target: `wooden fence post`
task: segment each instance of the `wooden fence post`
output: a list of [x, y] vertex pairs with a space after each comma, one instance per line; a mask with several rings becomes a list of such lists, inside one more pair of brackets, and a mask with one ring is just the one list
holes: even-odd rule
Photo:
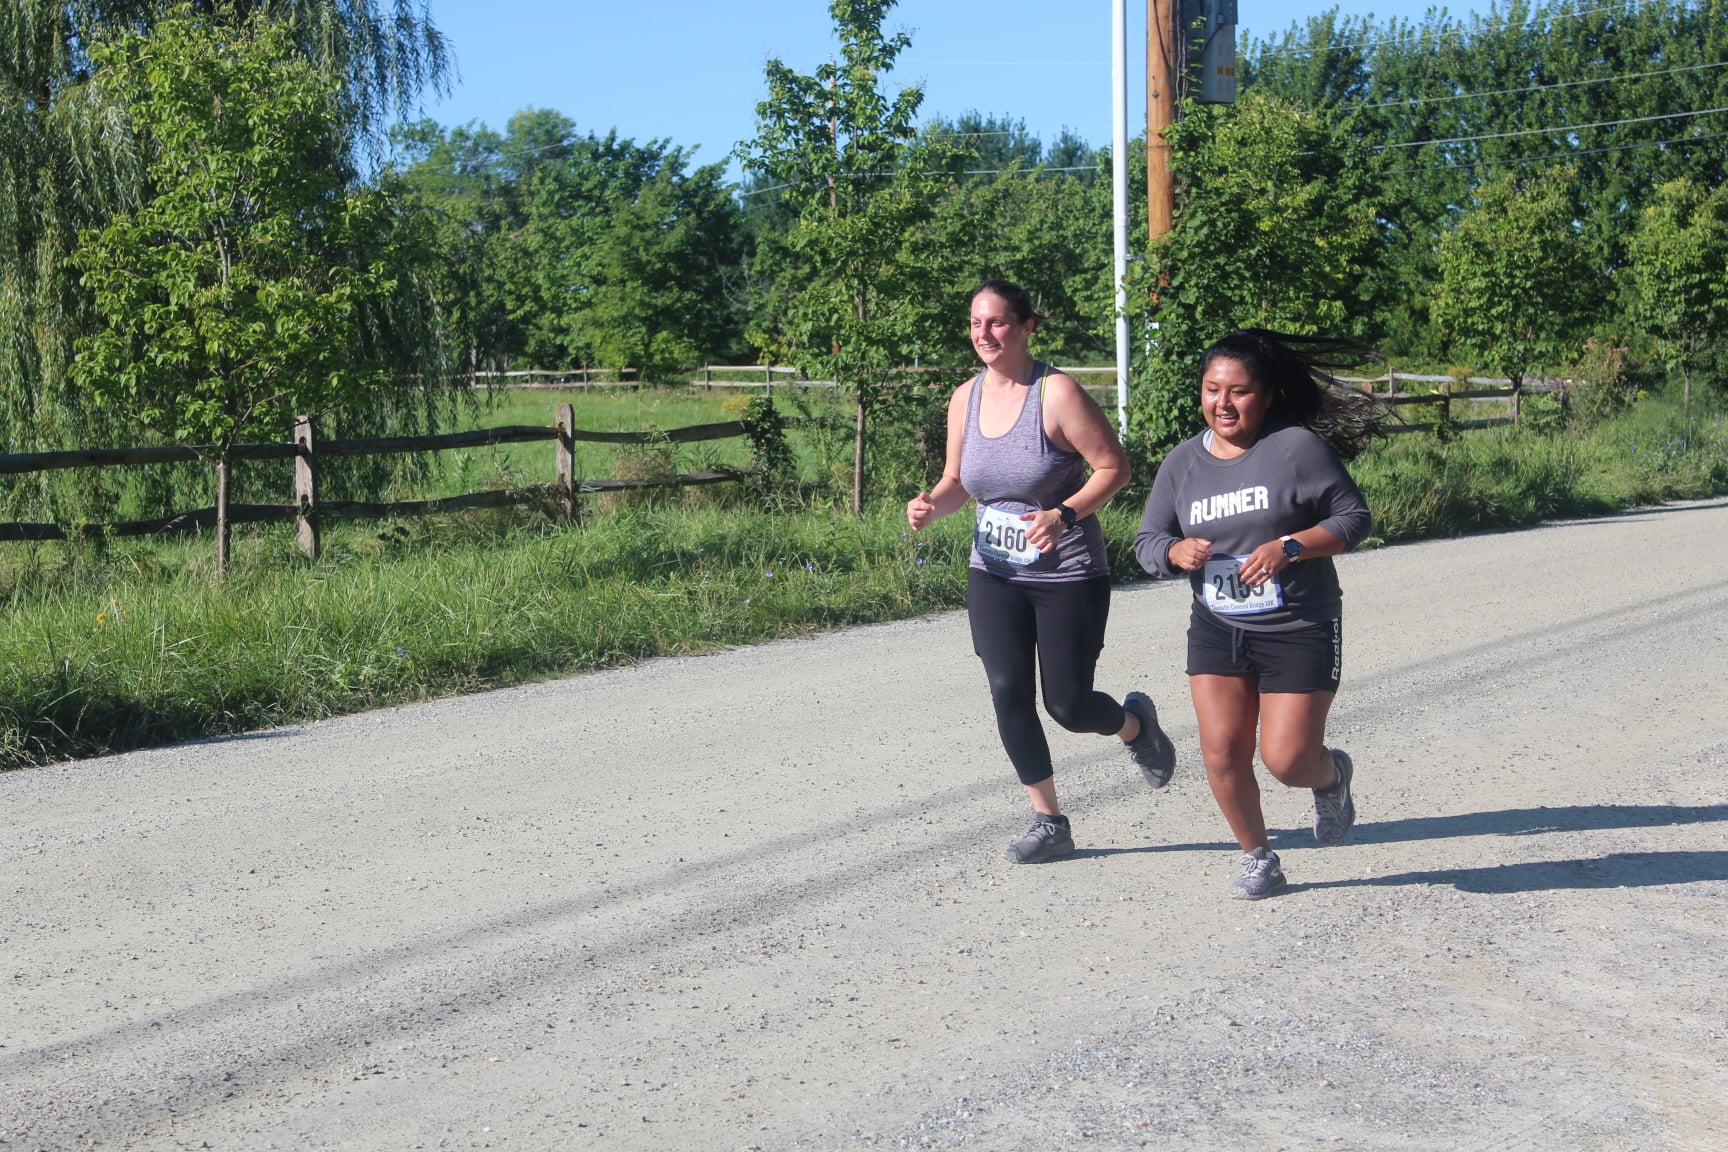
[[294, 434], [296, 449], [294, 468], [298, 547], [308, 558], [316, 560], [320, 553], [320, 536], [316, 478], [317, 471], [312, 424], [309, 417], [299, 417], [297, 421]]
[[561, 403], [556, 406], [556, 423], [558, 435], [555, 441], [555, 464], [554, 497], [557, 521], [561, 524], [569, 524], [575, 515], [575, 491], [572, 432], [574, 424], [572, 403]]
[[1515, 428], [1521, 428], [1521, 414], [1522, 386], [1523, 376], [1512, 380], [1510, 393], [1512, 422]]
[[1398, 395], [1397, 384], [1397, 376], [1392, 366], [1389, 362], [1387, 366], [1388, 388], [1388, 399], [1394, 398]]
[[1439, 390], [1440, 399], [1435, 424], [1435, 431], [1437, 435], [1444, 435], [1451, 421], [1450, 406], [1451, 402], [1452, 380], [1449, 378], [1440, 382]]

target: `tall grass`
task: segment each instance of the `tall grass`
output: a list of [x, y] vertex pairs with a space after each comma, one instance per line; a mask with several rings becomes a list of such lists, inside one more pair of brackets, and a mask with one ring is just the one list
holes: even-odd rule
[[661, 507], [617, 512], [583, 529], [544, 533], [499, 516], [442, 528], [437, 540], [410, 541], [404, 533], [343, 533], [316, 565], [296, 561], [284, 533], [252, 533], [226, 586], [211, 582], [201, 564], [134, 549], [102, 556], [38, 555], [35, 565], [12, 569], [9, 607], [0, 630], [0, 763], [9, 766], [241, 730], [522, 681], [531, 678], [859, 622], [894, 618], [961, 602], [966, 524], [954, 520], [909, 541], [896, 508], [861, 519], [837, 515], [775, 516], [743, 509]]
[[[209, 542], [200, 538], [0, 547], [0, 766], [8, 767], [250, 729], [673, 654], [958, 606], [963, 600], [969, 523], [962, 514], [915, 535], [906, 532], [900, 502], [887, 499], [861, 519], [811, 498], [778, 515], [749, 506], [741, 492], [708, 489], [591, 509], [582, 526], [559, 529], [514, 510], [328, 530], [324, 558], [306, 563], [282, 526], [254, 526], [238, 533], [234, 569], [225, 585], [212, 580]], [[1381, 541], [1464, 533], [1658, 500], [1728, 492], [1728, 419], [1718, 412], [1684, 421], [1675, 405], [1658, 399], [1584, 433], [1469, 433], [1445, 443], [1411, 435], [1379, 444], [1352, 466], [1371, 503]], [[1114, 574], [1123, 580], [1139, 574], [1131, 549], [1141, 510], [1124, 498], [1102, 515]]]

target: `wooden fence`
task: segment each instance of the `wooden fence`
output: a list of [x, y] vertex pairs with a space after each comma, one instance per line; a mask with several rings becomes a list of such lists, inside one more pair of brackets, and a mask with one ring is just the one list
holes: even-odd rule
[[[298, 424], [292, 442], [236, 445], [234, 460], [293, 460], [295, 476], [294, 504], [229, 504], [230, 523], [297, 522], [301, 550], [316, 557], [322, 521], [420, 516], [516, 505], [542, 505], [561, 523], [574, 518], [579, 493], [725, 483], [739, 480], [742, 474], [732, 469], [637, 480], [581, 479], [574, 476], [574, 442], [624, 444], [689, 443], [745, 436], [741, 420], [704, 424], [657, 432], [601, 432], [576, 429], [572, 404], [557, 404], [554, 427], [509, 426], [429, 436], [354, 438], [316, 441], [309, 421]], [[342, 457], [445, 450], [554, 440], [554, 479], [551, 484], [475, 492], [437, 499], [383, 502], [326, 500], [319, 497], [317, 479], [319, 460]], [[1459, 391], [1456, 378], [1390, 372], [1374, 379], [1345, 378], [1345, 382], [1394, 407], [1426, 405], [1437, 410], [1430, 422], [1394, 424], [1387, 431], [1398, 433], [1478, 428], [1522, 422], [1522, 397], [1534, 393], [1566, 395], [1567, 381], [1547, 381], [1528, 387], [1514, 387], [1509, 380], [1471, 376], [1460, 381], [1469, 386]], [[210, 459], [214, 448], [174, 446], [0, 454], [0, 475], [88, 467], [139, 466]], [[101, 535], [127, 537], [215, 527], [216, 508], [208, 507], [150, 520], [67, 526], [48, 523], [0, 522], [0, 542], [39, 541]], [[1507, 416], [1453, 421], [1454, 401], [1506, 400]], [[793, 369], [764, 366], [728, 366], [733, 370], [761, 370], [770, 384], [774, 374], [796, 375]], [[1399, 382], [1438, 384], [1433, 393], [1399, 393]], [[508, 376], [564, 376], [561, 372], [535, 370]], [[823, 422], [780, 418], [783, 427]], [[759, 383], [712, 381], [717, 386], [763, 386]], [[797, 386], [823, 386], [825, 382], [794, 380]], [[1112, 368], [1082, 369], [1069, 372], [1114, 372]], [[530, 387], [571, 387], [566, 381]]]
[[[1533, 394], [1554, 394], [1565, 404], [1569, 380], [1547, 380], [1531, 385], [1515, 385], [1509, 379], [1472, 376], [1460, 379], [1450, 376], [1409, 374], [1389, 371], [1385, 376], [1369, 379], [1341, 377], [1345, 383], [1360, 386], [1362, 391], [1383, 403], [1396, 407], [1427, 404], [1436, 410], [1429, 422], [1392, 424], [1385, 429], [1389, 433], [1436, 432], [1522, 424], [1523, 397]], [[1452, 420], [1452, 406], [1454, 401], [1501, 400], [1507, 403], [1507, 414], [1503, 416], [1462, 420]], [[1398, 387], [1399, 381], [1437, 384], [1435, 392], [1401, 393]], [[1459, 383], [1474, 387], [1456, 388]]]
[[[309, 556], [317, 556], [322, 521], [419, 516], [516, 505], [543, 505], [562, 523], [574, 518], [579, 493], [712, 484], [736, 481], [744, 474], [733, 469], [636, 480], [580, 479], [573, 474], [575, 442], [622, 444], [689, 443], [740, 437], [747, 433], [741, 420], [711, 423], [653, 432], [601, 432], [576, 429], [572, 404], [558, 404], [553, 427], [509, 426], [438, 435], [315, 440], [310, 422], [298, 423], [292, 442], [235, 445], [234, 460], [293, 460], [295, 477], [294, 504], [229, 504], [230, 523], [297, 522], [300, 548]], [[388, 502], [334, 501], [319, 497], [317, 479], [321, 459], [455, 449], [542, 441], [554, 441], [554, 480], [551, 484], [468, 493], [439, 499]], [[208, 460], [215, 448], [173, 446], [0, 454], [0, 474], [19, 474], [70, 468], [148, 465]], [[217, 509], [209, 507], [149, 520], [69, 527], [44, 523], [0, 522], [0, 541], [39, 541], [103, 535], [127, 537], [214, 527]], [[782, 427], [820, 422], [781, 418]]]
[[[636, 369], [577, 369], [530, 369], [499, 372], [480, 371], [469, 374], [476, 387], [502, 387], [526, 390], [560, 390], [598, 388], [639, 388]], [[795, 367], [767, 365], [704, 365], [683, 379], [668, 382], [708, 388], [765, 388], [771, 396], [774, 387], [839, 388], [837, 381], [805, 379]], [[1091, 384], [1081, 378], [1089, 375], [1117, 373], [1114, 366], [1065, 368], [1061, 371], [1076, 377], [1088, 390], [1115, 389], [1115, 384]], [[907, 371], [959, 373], [951, 368], [913, 367]], [[745, 379], [725, 378], [720, 374], [745, 374]]]

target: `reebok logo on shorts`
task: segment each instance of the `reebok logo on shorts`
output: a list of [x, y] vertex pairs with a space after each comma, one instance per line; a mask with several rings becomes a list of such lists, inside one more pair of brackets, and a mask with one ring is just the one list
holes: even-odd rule
[[1253, 486], [1192, 502], [1188, 522], [1191, 526], [1251, 511], [1269, 509], [1268, 489], [1263, 486]]

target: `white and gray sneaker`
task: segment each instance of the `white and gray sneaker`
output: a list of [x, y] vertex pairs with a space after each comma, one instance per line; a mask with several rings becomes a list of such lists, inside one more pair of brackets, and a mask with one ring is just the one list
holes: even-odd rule
[[1004, 854], [1008, 860], [1021, 864], [1037, 863], [1072, 852], [1075, 847], [1067, 817], [1035, 813], [1035, 819], [1026, 834], [1008, 846]]
[[1287, 880], [1281, 869], [1279, 856], [1268, 848], [1262, 847], [1243, 855], [1240, 860], [1242, 874], [1230, 885], [1229, 896], [1234, 899], [1259, 900], [1275, 894], [1287, 887]]
[[1338, 773], [1338, 782], [1326, 789], [1314, 789], [1314, 814], [1313, 829], [1316, 840], [1322, 846], [1335, 846], [1345, 839], [1353, 826], [1356, 814], [1351, 789], [1353, 766], [1349, 755], [1334, 748], [1330, 753]]

